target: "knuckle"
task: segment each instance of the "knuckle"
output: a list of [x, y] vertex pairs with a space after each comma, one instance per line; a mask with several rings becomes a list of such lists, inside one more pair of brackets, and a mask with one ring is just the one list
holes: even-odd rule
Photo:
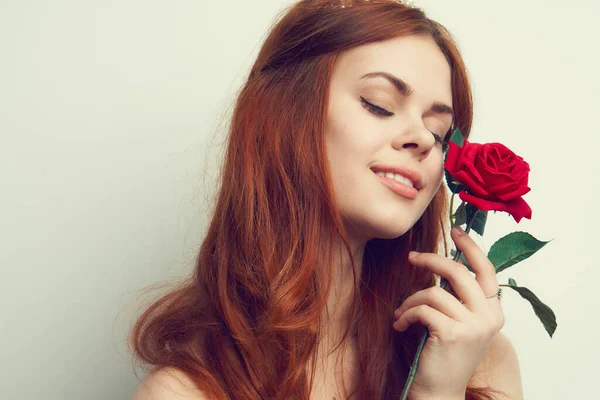
[[435, 300], [440, 298], [444, 289], [438, 286], [434, 286], [426, 290], [426, 296], [428, 300]]
[[467, 267], [464, 267], [453, 269], [449, 272], [449, 279], [455, 281], [455, 282], [464, 280], [471, 277], [471, 276], [470, 272], [465, 268]]
[[462, 275], [461, 270], [459, 269], [452, 269], [448, 274], [448, 276], [449, 280], [453, 281], [457, 281], [461, 279]]
[[457, 325], [454, 325], [444, 333], [444, 337], [443, 338], [444, 342], [445, 342], [449, 344], [454, 344], [458, 343], [462, 341], [464, 337], [464, 333], [461, 331]]
[[413, 308], [413, 316], [415, 320], [419, 320], [423, 321], [427, 319], [427, 317], [429, 306], [424, 304], [422, 304]]
[[464, 279], [472, 279], [473, 277], [472, 273], [466, 268], [468, 267], [463, 266], [463, 267], [459, 269], [461, 277]]
[[490, 259], [486, 257], [482, 257], [481, 266], [480, 268], [484, 270], [494, 270], [495, 272], [495, 268], [493, 264]]
[[427, 305], [423, 304], [422, 304], [415, 307], [415, 314], [420, 315], [418, 316], [423, 316], [426, 314], [428, 307]]
[[501, 316], [497, 316], [493, 315], [490, 319], [489, 317], [488, 324], [487, 322], [486, 327], [485, 334], [488, 336], [492, 336], [498, 333], [504, 324], [504, 318], [501, 314]]

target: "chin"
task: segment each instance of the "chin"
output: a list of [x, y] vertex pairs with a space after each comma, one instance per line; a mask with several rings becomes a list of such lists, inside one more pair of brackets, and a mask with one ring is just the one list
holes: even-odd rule
[[353, 235], [362, 236], [361, 241], [365, 242], [375, 238], [380, 239], [395, 239], [407, 233], [414, 225], [418, 219], [410, 218], [406, 216], [396, 216], [393, 218], [378, 218], [377, 221], [370, 219], [364, 219], [360, 221], [354, 221], [346, 226], [352, 226], [356, 231]]
[[398, 209], [398, 207], [394, 207], [393, 211], [377, 213], [377, 215], [372, 215], [369, 219], [370, 225], [377, 235], [376, 237], [379, 237], [387, 239], [392, 239], [403, 235], [411, 229], [418, 221], [422, 214], [417, 212], [412, 208], [408, 207], [404, 209]]
[[350, 203], [348, 207], [343, 209], [342, 214], [345, 227], [350, 236], [359, 243], [365, 243], [373, 238], [386, 239], [395, 239], [407, 233], [418, 221], [427, 208], [420, 204], [391, 204], [385, 201], [378, 201], [376, 206], [367, 201], [359, 203], [358, 202]]
[[407, 233], [414, 224], [399, 224], [393, 225], [389, 224], [384, 229], [380, 229], [377, 235], [373, 236], [380, 239], [395, 239]]

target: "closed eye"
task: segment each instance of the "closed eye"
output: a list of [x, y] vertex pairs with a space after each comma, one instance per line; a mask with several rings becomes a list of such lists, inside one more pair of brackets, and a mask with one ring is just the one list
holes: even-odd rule
[[392, 112], [390, 112], [384, 109], [369, 102], [362, 97], [359, 98], [361, 98], [361, 102], [365, 108], [366, 108], [371, 112], [375, 114], [388, 117], [391, 116], [396, 115]]
[[441, 144], [442, 146], [443, 151], [446, 151], [449, 146], [448, 142], [446, 141], [440, 136], [434, 133], [431, 134], [434, 136], [436, 142]]
[[[360, 97], [362, 105], [369, 111], [374, 114], [385, 117], [390, 117], [395, 115], [394, 113], [386, 110], [369, 102], [362, 97]], [[442, 145], [442, 149], [445, 151], [448, 147], [448, 143], [441, 136], [431, 132], [436, 142]]]

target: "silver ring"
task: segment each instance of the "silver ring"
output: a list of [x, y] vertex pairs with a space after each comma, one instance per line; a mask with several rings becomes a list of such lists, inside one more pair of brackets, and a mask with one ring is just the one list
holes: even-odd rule
[[494, 293], [488, 296], [485, 297], [488, 298], [492, 298], [498, 296], [499, 299], [503, 298], [502, 297], [502, 289], [500, 286], [497, 291]]

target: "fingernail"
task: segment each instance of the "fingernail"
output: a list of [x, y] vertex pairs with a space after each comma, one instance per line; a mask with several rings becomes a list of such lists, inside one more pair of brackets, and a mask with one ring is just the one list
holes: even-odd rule
[[408, 258], [411, 259], [417, 256], [419, 253], [415, 251], [410, 251], [412, 252], [409, 252]]
[[401, 315], [399, 313], [400, 309], [401, 308], [399, 308], [395, 310], [394, 313], [394, 317], [397, 318]]
[[456, 235], [459, 236], [463, 236], [465, 233], [463, 229], [459, 226], [456, 226], [452, 228]]

